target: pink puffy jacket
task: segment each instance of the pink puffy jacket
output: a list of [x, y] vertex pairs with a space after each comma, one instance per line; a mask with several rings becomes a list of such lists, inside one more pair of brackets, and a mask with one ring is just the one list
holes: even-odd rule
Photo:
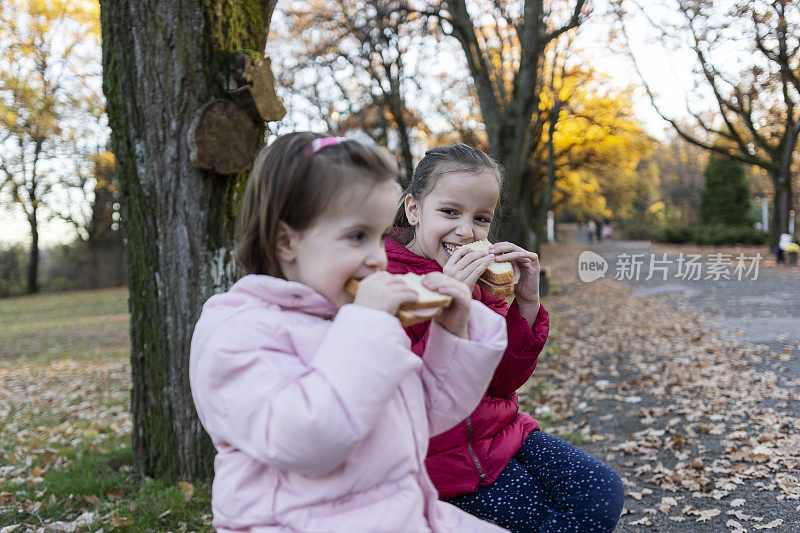
[[495, 532], [504, 530], [440, 501], [423, 465], [430, 436], [453, 427], [477, 405], [506, 346], [506, 332], [502, 317], [473, 301], [469, 326], [470, 340], [457, 338], [435, 324], [431, 326], [424, 360], [415, 355], [398, 320], [387, 313], [352, 304], [337, 310], [329, 301], [305, 285], [260, 275], [242, 277], [228, 292], [209, 299], [196, 326], [191, 346], [190, 377], [193, 398], [201, 421], [217, 449], [212, 496], [214, 525], [220, 532]]
[[[480, 487], [494, 482], [531, 432], [540, 429], [537, 423], [529, 414], [519, 412], [516, 391], [532, 374], [549, 332], [549, 316], [542, 305], [532, 327], [520, 314], [515, 303], [509, 307], [504, 299], [496, 297], [476, 285], [473, 291], [473, 299], [480, 301], [505, 319], [508, 339], [507, 349], [481, 402], [471, 415], [446, 433], [432, 438], [426, 461], [427, 470], [442, 498], [447, 499], [474, 492]], [[401, 274], [408, 272], [422, 274], [443, 269], [434, 261], [415, 254], [390, 237], [386, 242], [389, 272]], [[427, 354], [426, 347], [432, 331], [428, 322], [406, 329], [412, 341], [412, 350], [419, 355]]]

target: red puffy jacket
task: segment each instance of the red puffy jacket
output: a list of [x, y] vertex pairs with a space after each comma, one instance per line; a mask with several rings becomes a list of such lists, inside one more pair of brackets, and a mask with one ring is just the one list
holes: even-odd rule
[[[508, 346], [485, 395], [476, 409], [467, 419], [453, 428], [431, 439], [425, 464], [442, 500], [475, 492], [479, 486], [486, 486], [494, 482], [531, 432], [539, 429], [537, 422], [527, 414], [519, 412], [516, 391], [532, 374], [549, 332], [549, 316], [542, 305], [532, 328], [520, 314], [515, 302], [509, 307], [504, 299], [495, 297], [475, 284], [472, 297], [506, 318], [508, 337]], [[399, 274], [410, 272], [421, 274], [443, 270], [435, 261], [415, 254], [391, 237], [386, 240], [389, 272]], [[412, 349], [417, 355], [422, 356], [428, 336], [429, 321], [405, 329], [412, 342]]]

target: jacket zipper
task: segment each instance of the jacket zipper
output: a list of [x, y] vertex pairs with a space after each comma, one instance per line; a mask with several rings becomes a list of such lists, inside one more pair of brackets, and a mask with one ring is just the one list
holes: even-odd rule
[[469, 453], [472, 458], [477, 469], [481, 480], [485, 480], [486, 476], [474, 451], [471, 444], [471, 421], [469, 417], [466, 418], [467, 430], [467, 448]]

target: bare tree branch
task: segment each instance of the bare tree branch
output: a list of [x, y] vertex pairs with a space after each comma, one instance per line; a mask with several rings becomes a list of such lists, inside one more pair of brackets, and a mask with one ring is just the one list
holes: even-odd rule
[[563, 33], [579, 26], [583, 21], [581, 16], [585, 0], [577, 0], [571, 18], [566, 24], [555, 30], [545, 35], [544, 42], [546, 43], [559, 37]]

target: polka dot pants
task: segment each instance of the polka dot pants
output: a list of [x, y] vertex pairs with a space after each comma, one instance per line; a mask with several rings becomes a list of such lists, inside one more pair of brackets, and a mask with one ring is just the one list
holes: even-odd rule
[[469, 513], [495, 523], [516, 533], [529, 532], [602, 532], [613, 531], [621, 514], [624, 497], [624, 489], [620, 478], [611, 468], [569, 443], [540, 431], [534, 431], [528, 437], [519, 451], [492, 485], [481, 487], [474, 493], [457, 497], [448, 501]]

